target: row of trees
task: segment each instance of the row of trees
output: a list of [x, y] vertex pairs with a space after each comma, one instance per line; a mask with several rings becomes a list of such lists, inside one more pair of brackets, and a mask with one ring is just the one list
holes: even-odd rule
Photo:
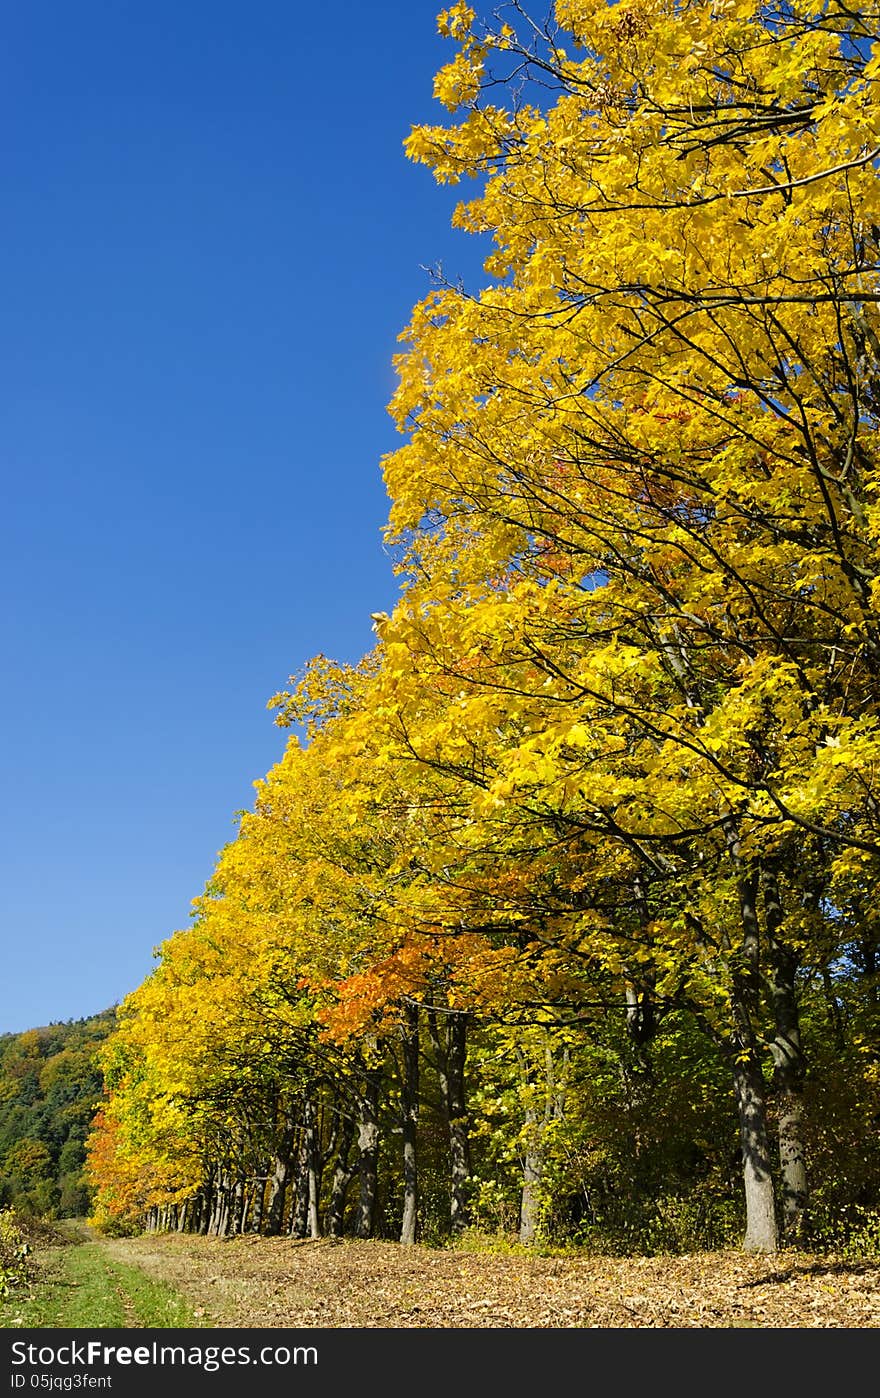
[[455, 223], [494, 240], [480, 294], [440, 283], [415, 310], [400, 353], [393, 413], [408, 441], [384, 462], [402, 596], [392, 616], [376, 616], [377, 647], [353, 669], [317, 659], [274, 704], [294, 734], [197, 904], [194, 925], [164, 944], [158, 969], [127, 1003], [106, 1064], [111, 1093], [93, 1139], [92, 1168], [103, 1215], [211, 1229], [396, 1231], [405, 1242], [479, 1221], [637, 1246], [741, 1238], [753, 1251], [837, 1228], [846, 1209], [878, 1203], [872, 1143], [880, 1100], [878, 997], [878, 508], [876, 488], [880, 108], [871, 18], [833, 0], [775, 6], [751, 0], [557, 0], [555, 23], [543, 25], [513, 3], [483, 23], [462, 3], [438, 18], [457, 51], [434, 85], [455, 121], [412, 131], [406, 149], [444, 182], [474, 177], [476, 196], [458, 207]]

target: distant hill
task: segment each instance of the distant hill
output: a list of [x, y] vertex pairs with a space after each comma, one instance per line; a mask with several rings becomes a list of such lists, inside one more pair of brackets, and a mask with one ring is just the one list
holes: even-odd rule
[[84, 1147], [91, 1120], [102, 1093], [102, 1077], [95, 1060], [96, 1050], [115, 1026], [115, 1008], [88, 1018], [58, 1023], [0, 1037], [0, 1207], [12, 1206], [24, 1213], [54, 1216], [84, 1215], [89, 1209], [89, 1193], [83, 1177]]

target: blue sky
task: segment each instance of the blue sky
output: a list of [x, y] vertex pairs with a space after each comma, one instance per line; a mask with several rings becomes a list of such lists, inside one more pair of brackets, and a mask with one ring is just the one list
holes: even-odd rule
[[265, 703], [316, 652], [354, 661], [371, 647], [370, 612], [391, 608], [398, 588], [380, 538], [388, 509], [379, 458], [400, 442], [385, 408], [394, 386], [391, 359], [413, 303], [430, 289], [424, 266], [441, 262], [450, 276], [478, 277], [480, 245], [448, 227], [455, 196], [403, 157], [409, 125], [445, 115], [431, 97], [432, 74], [452, 49], [436, 35], [434, 0], [312, 6], [265, 0], [260, 5], [40, 1], [6, 10], [0, 90], [2, 184], [1, 453], [4, 508], [0, 516], [2, 792], [0, 1033], [89, 1015], [120, 1001], [154, 966], [153, 949], [188, 917], [257, 780], [282, 754], [284, 738]]

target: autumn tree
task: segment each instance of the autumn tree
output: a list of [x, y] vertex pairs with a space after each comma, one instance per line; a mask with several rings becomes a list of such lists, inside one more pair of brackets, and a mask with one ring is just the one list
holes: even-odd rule
[[[460, 120], [445, 127], [416, 127], [406, 149], [445, 183], [475, 176], [481, 188], [454, 216], [458, 226], [494, 239], [482, 292], [441, 285], [414, 311], [393, 411], [411, 440], [384, 463], [406, 594], [385, 632], [386, 642], [440, 656], [465, 687], [487, 682], [468, 665], [505, 610], [520, 660], [541, 678], [527, 682], [593, 754], [635, 753], [641, 804], [665, 813], [666, 830], [638, 828], [627, 777], [609, 772], [603, 819], [613, 839], [661, 839], [686, 883], [701, 858], [720, 859], [729, 1058], [740, 1118], [747, 1204], [746, 1248], [774, 1250], [776, 1225], [761, 1052], [772, 1035], [779, 1089], [788, 1099], [783, 1136], [786, 1224], [796, 1231], [806, 1199], [797, 1101], [802, 1078], [795, 979], [803, 955], [819, 966], [829, 949], [803, 940], [803, 907], [812, 897], [828, 913], [839, 881], [855, 876], [866, 892], [876, 870], [876, 506], [872, 490], [876, 422], [877, 68], [865, 20], [835, 3], [774, 9], [757, 3], [617, 4], [565, 0], [545, 28], [512, 4], [503, 23], [477, 24], [473, 9], [459, 3], [439, 17], [458, 52], [436, 77], [435, 94]], [[807, 883], [790, 856], [807, 837], [816, 841]], [[450, 613], [470, 644], [450, 663]], [[681, 910], [688, 934], [705, 943], [707, 922]], [[545, 745], [546, 720], [519, 745], [531, 755]], [[496, 787], [518, 783], [519, 755]]]
[[[296, 731], [197, 904], [194, 926], [163, 945], [160, 966], [122, 1014], [117, 1070], [92, 1152], [105, 1197], [139, 1209], [196, 1210], [218, 1227], [374, 1232], [385, 1207], [405, 1242], [417, 1237], [426, 1106], [442, 1118], [449, 1228], [512, 1196], [524, 1241], [583, 1208], [598, 1231], [612, 1218], [617, 1240], [657, 1236], [632, 1218], [673, 1181], [697, 1181], [725, 1217], [728, 1095], [745, 1199], [744, 1247], [768, 1252], [805, 1234], [810, 1195], [827, 1200], [833, 1133], [821, 1113], [846, 1097], [834, 1054], [854, 1081], [844, 1116], [864, 1140], [878, 1082], [878, 931], [873, 911], [878, 855], [878, 507], [874, 480], [878, 407], [878, 63], [866, 17], [831, 0], [776, 8], [751, 0], [559, 0], [548, 23], [512, 2], [484, 21], [460, 2], [438, 17], [455, 53], [434, 83], [449, 120], [412, 130], [406, 152], [444, 183], [474, 182], [453, 221], [489, 241], [482, 290], [437, 282], [404, 331], [392, 412], [407, 441], [383, 462], [402, 597], [360, 667], [315, 659], [273, 706]], [[392, 1166], [384, 1141], [393, 1131], [402, 1144]]]

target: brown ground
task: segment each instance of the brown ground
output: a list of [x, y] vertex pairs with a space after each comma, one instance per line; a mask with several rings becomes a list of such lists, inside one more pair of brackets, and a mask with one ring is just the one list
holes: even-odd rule
[[788, 1251], [766, 1259], [733, 1252], [649, 1258], [558, 1258], [432, 1249], [369, 1241], [301, 1241], [247, 1237], [221, 1239], [176, 1235], [148, 1235], [104, 1242], [111, 1255], [177, 1286], [204, 1314], [205, 1322], [215, 1327], [296, 1328], [720, 1328], [880, 1328], [880, 1261], [849, 1262]]

